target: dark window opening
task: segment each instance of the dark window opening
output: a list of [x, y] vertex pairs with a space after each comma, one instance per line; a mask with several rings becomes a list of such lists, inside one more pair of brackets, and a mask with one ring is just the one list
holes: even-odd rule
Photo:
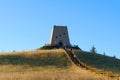
[[62, 34], [65, 35], [65, 33]]
[[62, 35], [59, 36], [62, 37]]
[[56, 38], [58, 38], [57, 35]]

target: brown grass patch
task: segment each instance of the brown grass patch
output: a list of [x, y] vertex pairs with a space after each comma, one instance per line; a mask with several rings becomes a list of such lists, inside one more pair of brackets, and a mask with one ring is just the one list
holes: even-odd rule
[[41, 50], [31, 51], [15, 52], [0, 54], [0, 80], [108, 80], [108, 78], [106, 77], [100, 76], [90, 72], [91, 71], [85, 70], [76, 66], [72, 64], [71, 63], [66, 55], [64, 50], [60, 49], [58, 50]]

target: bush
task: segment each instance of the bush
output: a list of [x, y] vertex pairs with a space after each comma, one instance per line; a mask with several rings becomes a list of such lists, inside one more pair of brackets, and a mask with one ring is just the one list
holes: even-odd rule
[[41, 46], [43, 47], [36, 49], [39, 50], [44, 50], [49, 49], [47, 50], [52, 49], [66, 48], [77, 49], [78, 49], [82, 51], [78, 46], [68, 46], [62, 47], [58, 45], [51, 46], [49, 45], [44, 45], [46, 46]]
[[53, 46], [43, 46], [40, 48], [37, 49], [39, 50], [50, 49], [59, 49], [61, 47], [57, 45]]

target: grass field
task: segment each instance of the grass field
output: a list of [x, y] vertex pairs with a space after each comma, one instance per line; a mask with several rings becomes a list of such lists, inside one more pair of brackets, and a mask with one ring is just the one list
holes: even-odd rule
[[[29, 51], [17, 52], [1, 53], [0, 56], [0, 80], [109, 80], [107, 79], [109, 78], [98, 75], [95, 74], [90, 72], [90, 71], [80, 68], [71, 63], [71, 62], [68, 58], [64, 50], [60, 49], [56, 49], [58, 50], [43, 50]], [[112, 78], [111, 80], [113, 80]]]
[[76, 51], [76, 54], [79, 59], [83, 62], [90, 66], [100, 69], [108, 71], [113, 71], [115, 73], [120, 73], [120, 60], [116, 58], [107, 56], [105, 55], [100, 54], [96, 53], [95, 54], [88, 52], [84, 52]]

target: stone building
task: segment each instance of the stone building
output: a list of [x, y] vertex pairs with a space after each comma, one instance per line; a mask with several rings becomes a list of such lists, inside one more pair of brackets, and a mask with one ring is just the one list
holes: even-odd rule
[[55, 45], [66, 46], [70, 46], [70, 44], [68, 32], [67, 26], [58, 26], [54, 25], [52, 31], [50, 39], [50, 45], [54, 46]]

